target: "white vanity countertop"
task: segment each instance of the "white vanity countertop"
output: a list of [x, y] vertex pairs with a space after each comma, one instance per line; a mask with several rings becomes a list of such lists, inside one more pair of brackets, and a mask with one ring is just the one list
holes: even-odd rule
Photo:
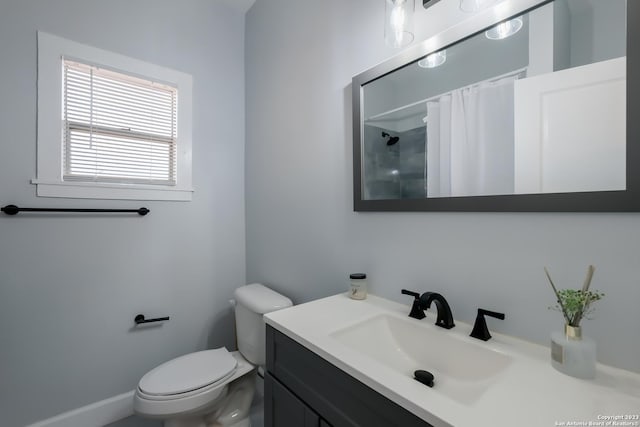
[[[486, 384], [486, 388], [477, 399], [463, 404], [438, 392], [437, 387], [429, 388], [412, 379], [412, 372], [402, 375], [378, 362], [351, 349], [330, 336], [332, 332], [383, 314], [405, 319], [411, 307], [371, 295], [364, 301], [351, 300], [345, 293], [332, 296], [264, 315], [266, 323], [293, 339], [368, 386], [436, 427], [519, 426], [543, 427], [550, 426], [640, 426], [640, 374], [630, 372], [598, 364], [596, 380], [583, 380], [570, 377], [557, 371], [551, 366], [549, 348], [492, 332], [493, 339], [485, 342], [469, 337], [471, 326], [460, 322], [451, 330], [433, 327], [447, 334], [454, 334], [471, 345], [480, 345], [512, 357], [507, 368]], [[435, 310], [429, 310], [425, 319], [412, 321], [424, 323], [424, 327], [431, 327], [435, 320]]]

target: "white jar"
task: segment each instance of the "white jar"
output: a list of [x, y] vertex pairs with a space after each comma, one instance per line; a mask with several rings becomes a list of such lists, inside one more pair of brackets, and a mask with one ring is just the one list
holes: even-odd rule
[[349, 294], [350, 298], [358, 300], [364, 300], [367, 296], [367, 289], [366, 274], [360, 273], [355, 273], [350, 275], [350, 290]]

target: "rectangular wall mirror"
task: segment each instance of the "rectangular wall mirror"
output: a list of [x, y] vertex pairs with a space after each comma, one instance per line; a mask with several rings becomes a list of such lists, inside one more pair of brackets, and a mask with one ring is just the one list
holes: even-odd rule
[[639, 95], [635, 77], [639, 76], [640, 5], [624, 0], [510, 0], [478, 12], [456, 26], [432, 38], [353, 78], [354, 162], [354, 211], [640, 211], [640, 151], [636, 148], [640, 127], [637, 123]]

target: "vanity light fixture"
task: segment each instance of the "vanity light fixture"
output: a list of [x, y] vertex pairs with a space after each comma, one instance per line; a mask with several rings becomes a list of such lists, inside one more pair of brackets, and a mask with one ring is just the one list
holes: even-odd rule
[[496, 25], [485, 32], [486, 37], [491, 40], [499, 40], [504, 39], [513, 35], [517, 33], [521, 29], [523, 25], [523, 21], [522, 17], [518, 17], [507, 21], [504, 21]]
[[417, 63], [419, 67], [424, 68], [434, 68], [439, 66], [445, 63], [446, 59], [446, 49], [441, 50], [428, 55]]
[[388, 46], [396, 48], [404, 47], [411, 43], [414, 39], [413, 28], [413, 17], [415, 6], [415, 0], [385, 0], [385, 41]]
[[459, 7], [461, 11], [468, 13], [474, 13], [486, 8], [496, 3], [499, 0], [460, 0], [460, 5]]

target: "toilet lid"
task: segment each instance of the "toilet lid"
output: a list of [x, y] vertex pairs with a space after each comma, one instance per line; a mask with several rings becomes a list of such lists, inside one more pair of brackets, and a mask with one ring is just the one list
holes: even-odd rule
[[224, 348], [201, 351], [185, 355], [166, 362], [150, 371], [140, 380], [139, 387], [142, 392], [153, 395], [171, 395], [189, 392], [209, 385], [226, 377], [235, 370], [238, 361]]

